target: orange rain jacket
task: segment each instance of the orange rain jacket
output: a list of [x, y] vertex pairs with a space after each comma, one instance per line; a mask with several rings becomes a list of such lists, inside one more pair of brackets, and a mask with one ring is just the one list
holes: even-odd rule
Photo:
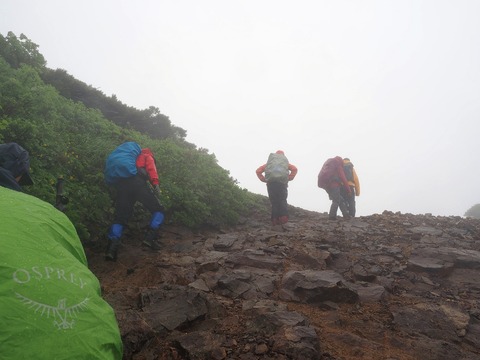
[[[263, 164], [263, 165], [259, 167], [256, 171], [256, 175], [261, 180], [259, 181], [266, 182], [266, 179], [264, 175], [263, 174], [266, 168], [267, 164]], [[291, 164], [289, 164], [288, 169], [290, 171], [288, 179], [290, 181], [292, 181], [295, 177], [298, 171], [297, 167]]]

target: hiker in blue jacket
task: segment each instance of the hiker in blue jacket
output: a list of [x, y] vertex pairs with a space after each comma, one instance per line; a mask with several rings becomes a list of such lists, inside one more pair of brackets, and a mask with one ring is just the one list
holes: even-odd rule
[[158, 241], [159, 230], [164, 220], [164, 209], [158, 199], [160, 192], [158, 175], [153, 154], [149, 148], [142, 149], [136, 142], [126, 142], [115, 149], [107, 159], [105, 169], [105, 176], [107, 184], [114, 186], [116, 190], [115, 214], [113, 223], [110, 227], [108, 235], [108, 243], [105, 255], [105, 260], [116, 261], [123, 230], [132, 215], [135, 203], [139, 202], [152, 214], [149, 227], [145, 234], [142, 244], [155, 251], [162, 247]]

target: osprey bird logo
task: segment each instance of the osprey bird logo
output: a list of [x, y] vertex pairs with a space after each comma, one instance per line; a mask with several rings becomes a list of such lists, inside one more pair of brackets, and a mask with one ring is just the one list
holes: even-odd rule
[[46, 315], [48, 319], [52, 315], [54, 319], [53, 323], [59, 330], [64, 329], [72, 329], [75, 323], [74, 316], [77, 317], [79, 312], [86, 309], [89, 299], [88, 297], [79, 303], [68, 307], [66, 305], [66, 299], [60, 299], [57, 306], [53, 306], [45, 304], [40, 303], [36, 301], [30, 299], [20, 294], [15, 292], [16, 295], [21, 301], [23, 303], [31, 309], [33, 309], [35, 313], [41, 311], [41, 316]]

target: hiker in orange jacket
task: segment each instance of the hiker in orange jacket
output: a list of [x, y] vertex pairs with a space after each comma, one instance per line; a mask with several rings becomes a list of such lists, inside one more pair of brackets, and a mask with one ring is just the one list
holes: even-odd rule
[[344, 169], [345, 175], [350, 187], [351, 192], [349, 195], [342, 187], [341, 192], [347, 204], [349, 214], [351, 217], [355, 217], [356, 211], [356, 206], [355, 197], [360, 195], [360, 186], [359, 179], [354, 167], [349, 158], [343, 158], [344, 165]]
[[344, 198], [341, 193], [342, 187], [347, 195], [351, 194], [350, 186], [346, 178], [343, 165], [343, 159], [338, 156], [329, 159], [324, 163], [318, 175], [318, 187], [323, 188], [329, 194], [329, 198], [332, 202], [329, 213], [329, 219], [334, 220], [336, 219], [336, 214], [339, 207], [345, 220], [352, 218], [349, 214], [347, 205]]
[[[298, 170], [295, 166], [289, 163], [282, 150], [278, 150], [275, 154], [270, 154], [269, 161], [258, 168], [257, 167], [256, 174], [260, 181], [265, 182], [267, 185], [268, 196], [272, 207], [271, 210], [271, 217], [272, 225], [280, 225], [288, 222], [288, 205], [287, 201], [288, 193], [288, 182], [294, 179]], [[270, 159], [276, 156], [277, 154], [281, 165], [280, 176], [277, 178], [271, 170], [269, 165], [273, 162]]]

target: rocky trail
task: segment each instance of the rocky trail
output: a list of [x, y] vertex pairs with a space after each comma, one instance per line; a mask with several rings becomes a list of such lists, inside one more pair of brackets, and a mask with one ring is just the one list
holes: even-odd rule
[[155, 254], [140, 246], [141, 241], [126, 236], [117, 263], [105, 262], [103, 258], [104, 244], [85, 246], [90, 268], [100, 280], [104, 297], [115, 310], [124, 343], [124, 359], [314, 359], [423, 360], [480, 359], [480, 220], [387, 212], [348, 220], [331, 221], [323, 214], [292, 208], [289, 222], [283, 227], [272, 228], [266, 215], [258, 215], [244, 220], [234, 228], [194, 232], [169, 226], [163, 229], [163, 249]]

